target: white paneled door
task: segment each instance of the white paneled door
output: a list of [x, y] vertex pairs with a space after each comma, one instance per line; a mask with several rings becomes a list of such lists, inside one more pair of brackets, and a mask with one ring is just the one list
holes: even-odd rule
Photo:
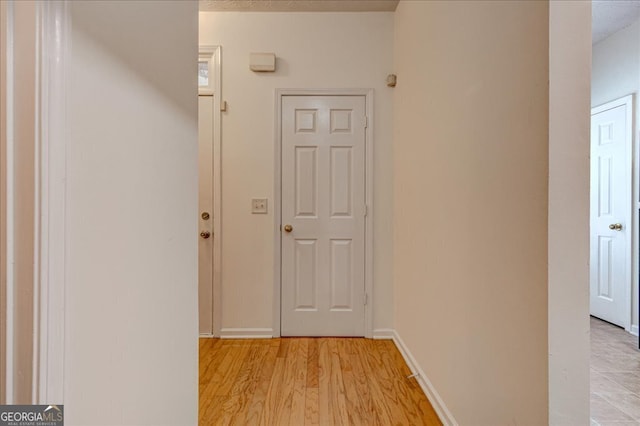
[[590, 307], [592, 315], [617, 325], [628, 327], [629, 319], [631, 267], [631, 176], [632, 170], [630, 117], [631, 102], [629, 97], [627, 100], [617, 101], [592, 110], [591, 127], [591, 186], [590, 219], [591, 230], [590, 241]]
[[281, 132], [282, 202], [281, 208], [282, 238], [281, 335], [286, 336], [364, 336], [365, 318], [365, 179], [366, 103], [365, 96], [301, 96], [282, 96]]
[[213, 333], [213, 198], [213, 110], [214, 100], [213, 96], [198, 96], [199, 105], [198, 129], [199, 149], [198, 153], [199, 169], [199, 244], [198, 248], [199, 256], [198, 272], [199, 286], [198, 296], [199, 304], [199, 334], [209, 335]]

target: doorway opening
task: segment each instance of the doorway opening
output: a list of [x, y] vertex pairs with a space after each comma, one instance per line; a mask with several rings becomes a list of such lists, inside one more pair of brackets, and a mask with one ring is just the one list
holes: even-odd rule
[[593, 24], [591, 106], [591, 127], [590, 288], [591, 341], [590, 382], [591, 386], [590, 405], [591, 424], [601, 424], [605, 422], [640, 422], [640, 372], [637, 367], [640, 362], [638, 335], [638, 285], [640, 274], [638, 233], [640, 221], [639, 170], [640, 114], [637, 103], [640, 90], [640, 8], [631, 4], [597, 1], [592, 4]]
[[221, 155], [221, 119], [220, 115], [221, 105], [220, 97], [221, 91], [221, 48], [217, 46], [199, 46], [198, 71], [198, 170], [199, 178], [198, 201], [199, 228], [198, 259], [198, 289], [199, 331], [200, 337], [212, 337], [220, 335], [221, 308], [220, 297], [221, 267]]

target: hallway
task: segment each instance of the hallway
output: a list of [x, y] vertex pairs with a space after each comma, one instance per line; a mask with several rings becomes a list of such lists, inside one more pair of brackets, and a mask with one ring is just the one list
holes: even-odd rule
[[355, 338], [284, 338], [280, 339], [238, 340], [200, 339], [199, 425], [255, 424], [268, 425], [386, 425], [396, 424], [415, 425], [442, 425], [435, 412], [415, 380], [406, 378], [411, 373], [392, 341]]
[[640, 352], [638, 348], [638, 337], [629, 334], [625, 330], [598, 319], [591, 317], [591, 426], [628, 425], [640, 425]]

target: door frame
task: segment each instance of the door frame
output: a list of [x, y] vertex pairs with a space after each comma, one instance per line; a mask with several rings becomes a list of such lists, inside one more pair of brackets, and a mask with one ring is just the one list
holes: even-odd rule
[[365, 225], [365, 304], [364, 308], [365, 322], [365, 337], [373, 339], [373, 223], [374, 219], [373, 198], [373, 192], [374, 173], [373, 162], [374, 140], [373, 136], [374, 110], [374, 89], [275, 89], [275, 128], [274, 189], [274, 275], [273, 308], [273, 337], [281, 337], [281, 303], [282, 261], [281, 243], [282, 239], [281, 226], [282, 176], [281, 154], [282, 150], [282, 99], [286, 96], [365, 96], [365, 111], [367, 119], [367, 125], [365, 131], [365, 202], [366, 206]]
[[221, 108], [222, 104], [221, 97], [221, 46], [200, 45], [198, 52], [199, 61], [208, 60], [210, 73], [213, 72], [213, 79], [207, 88], [198, 87], [198, 96], [213, 96], [213, 102], [213, 181], [213, 254], [212, 295], [213, 299], [212, 310], [212, 334], [200, 334], [199, 337], [219, 337], [221, 332], [222, 309], [221, 292], [222, 266], [222, 214], [222, 189], [221, 178], [222, 174], [221, 143]]
[[[634, 151], [635, 141], [633, 140], [634, 116], [633, 106], [634, 96], [630, 94], [598, 106], [591, 108], [591, 117], [596, 114], [621, 106], [626, 106], [626, 140], [625, 153], [627, 157], [625, 161], [625, 167], [627, 175], [625, 191], [627, 195], [628, 205], [627, 217], [629, 217], [628, 226], [629, 234], [625, 245], [626, 255], [624, 260], [626, 275], [624, 291], [627, 299], [624, 304], [624, 327], [626, 331], [632, 333], [632, 329], [633, 321], [632, 316], [633, 294], [633, 283], [637, 278], [635, 254], [638, 246], [638, 237], [635, 231], [637, 228], [637, 214], [633, 214], [638, 205], [638, 198], [636, 193], [638, 174], [638, 161], [635, 160]], [[591, 155], [592, 148], [591, 141], [589, 150]], [[590, 197], [593, 189], [590, 186]], [[591, 210], [590, 212], [590, 223], [591, 221]]]
[[20, 232], [13, 220], [16, 195], [16, 184], [13, 171], [17, 166], [33, 166], [33, 216], [34, 250], [26, 256], [33, 265], [33, 300], [32, 351], [27, 356], [31, 357], [32, 376], [30, 384], [32, 404], [64, 403], [65, 292], [67, 275], [66, 186], [66, 154], [68, 127], [66, 111], [69, 80], [71, 18], [67, 0], [57, 2], [36, 2], [34, 8], [35, 52], [25, 52], [35, 54], [33, 69], [36, 77], [29, 89], [35, 98], [33, 108], [23, 114], [22, 119], [27, 119], [34, 128], [34, 138], [26, 143], [33, 143], [34, 159], [28, 164], [19, 164], [13, 153], [15, 143], [14, 132], [18, 118], [14, 117], [14, 87], [16, 83], [14, 36], [14, 4], [8, 1], [0, 6], [0, 28], [4, 40], [0, 49], [0, 63], [3, 69], [0, 73], [0, 110], [2, 114], [0, 130], [0, 149], [3, 174], [0, 178], [0, 265], [0, 294], [4, 295], [0, 312], [3, 338], [0, 343], [0, 380], [4, 404], [15, 404], [14, 384], [18, 382], [17, 372], [14, 365], [16, 340], [20, 332], [14, 298], [17, 286], [13, 265], [18, 255], [13, 244], [16, 235]]

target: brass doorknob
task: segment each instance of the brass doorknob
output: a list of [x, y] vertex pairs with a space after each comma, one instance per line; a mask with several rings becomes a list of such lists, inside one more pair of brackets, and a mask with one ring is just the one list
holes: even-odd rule
[[288, 224], [284, 226], [284, 230], [288, 233], [292, 232], [293, 228], [291, 225]]
[[208, 239], [210, 236], [211, 235], [210, 232], [206, 231], [204, 231], [200, 233], [200, 237], [202, 237], [204, 239]]
[[614, 223], [616, 224], [611, 224], [609, 225], [609, 229], [619, 231], [623, 230], [622, 229], [622, 225], [619, 223]]

